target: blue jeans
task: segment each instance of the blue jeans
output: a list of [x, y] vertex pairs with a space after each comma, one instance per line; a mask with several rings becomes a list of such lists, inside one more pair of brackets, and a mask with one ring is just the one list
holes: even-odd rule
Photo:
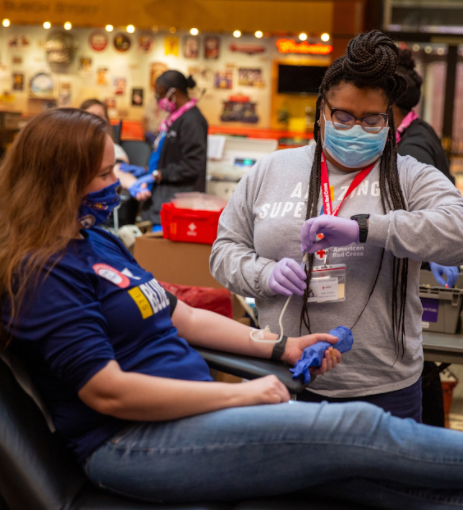
[[420, 425], [411, 419], [399, 419], [368, 403], [316, 404], [295, 402], [287, 404], [234, 408], [168, 422], [142, 422], [127, 429], [102, 445], [86, 460], [85, 469], [88, 476], [97, 486], [134, 498], [151, 501], [186, 502], [213, 500], [238, 500], [246, 498], [281, 494], [306, 489], [310, 501], [310, 491], [385, 508], [411, 510], [463, 508], [463, 436], [460, 432]]

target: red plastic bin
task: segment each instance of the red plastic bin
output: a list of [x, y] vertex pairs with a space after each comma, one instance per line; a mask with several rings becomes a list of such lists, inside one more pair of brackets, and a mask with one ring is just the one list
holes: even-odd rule
[[197, 243], [204, 244], [213, 244], [217, 237], [218, 224], [220, 216], [223, 210], [217, 211], [210, 211], [176, 208], [173, 203], [167, 203], [162, 205], [160, 213], [163, 232], [163, 237], [172, 241]]

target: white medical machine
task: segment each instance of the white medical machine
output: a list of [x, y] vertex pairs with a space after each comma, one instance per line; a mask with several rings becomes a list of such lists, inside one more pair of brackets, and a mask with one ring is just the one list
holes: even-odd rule
[[266, 155], [277, 150], [278, 146], [278, 141], [269, 139], [257, 139], [215, 135], [208, 135], [207, 170], [207, 174], [206, 193], [218, 196], [228, 201], [233, 193], [239, 181], [253, 165]]

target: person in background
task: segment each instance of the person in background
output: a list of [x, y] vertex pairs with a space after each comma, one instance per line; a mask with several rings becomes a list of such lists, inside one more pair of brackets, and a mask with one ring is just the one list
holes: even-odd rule
[[[407, 81], [407, 91], [397, 99], [393, 106], [395, 122], [398, 127], [396, 131], [397, 150], [400, 155], [405, 156], [410, 155], [422, 163], [426, 163], [438, 169], [455, 185], [455, 180], [450, 173], [447, 157], [439, 139], [433, 128], [412, 110], [419, 103], [421, 96], [421, 88], [423, 80], [415, 70], [416, 64], [409, 49], [399, 50], [399, 64], [397, 70]], [[422, 377], [422, 390], [423, 394], [422, 403], [423, 408], [422, 419], [424, 424], [445, 427], [442, 386], [436, 363], [424, 361]], [[456, 266], [448, 267], [431, 262], [430, 264], [423, 262], [422, 268], [431, 269], [437, 282], [443, 286], [454, 287], [460, 270]], [[442, 278], [445, 274], [447, 281]]]
[[[97, 99], [88, 99], [81, 104], [79, 108], [90, 113], [92, 113], [100, 117], [105, 119], [110, 126], [110, 122], [106, 105], [102, 102]], [[116, 163], [129, 163], [129, 159], [128, 156], [122, 147], [116, 143], [114, 143], [115, 151]]]
[[155, 86], [155, 96], [160, 108], [169, 114], [160, 127], [160, 132], [156, 140], [154, 150], [150, 158], [148, 170], [132, 165], [122, 165], [115, 171], [124, 188], [129, 190], [132, 196], [143, 203], [142, 210], [142, 219], [151, 221], [154, 226], [160, 225], [160, 211], [163, 204], [170, 202], [177, 192], [205, 191], [206, 177], [207, 143], [208, 123], [196, 105], [197, 99], [189, 97], [188, 91], [197, 85], [191, 76], [187, 78], [179, 71], [168, 70], [157, 79]]
[[161, 125], [168, 115], [168, 113], [161, 109], [158, 104], [155, 97], [152, 97], [148, 102], [144, 109], [142, 122], [142, 126], [145, 134], [145, 138], [147, 142], [151, 145], [153, 145], [158, 134]]
[[[415, 70], [415, 62], [409, 49], [399, 51], [399, 63], [398, 72], [403, 75], [407, 82], [407, 90], [393, 105], [395, 122], [398, 127], [396, 135], [398, 153], [403, 156], [410, 155], [419, 161], [433, 166], [439, 170], [455, 185], [455, 178], [450, 174], [448, 160], [439, 138], [432, 127], [415, 113], [412, 109], [420, 102], [422, 79]], [[452, 288], [456, 283], [459, 273], [458, 266], [447, 267], [431, 262], [430, 264], [426, 263], [423, 267], [431, 270], [436, 280], [440, 285]]]

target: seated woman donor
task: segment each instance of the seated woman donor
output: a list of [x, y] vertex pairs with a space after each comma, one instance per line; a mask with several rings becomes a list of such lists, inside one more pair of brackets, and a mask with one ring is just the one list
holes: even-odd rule
[[[355, 340], [352, 350], [338, 369], [315, 381], [300, 396], [303, 401], [337, 403], [362, 400], [375, 404], [401, 418], [422, 419], [421, 375], [423, 366], [422, 331], [422, 308], [418, 292], [421, 261], [431, 261], [447, 266], [463, 264], [463, 197], [440, 171], [411, 157], [397, 156], [393, 104], [405, 92], [406, 80], [396, 69], [399, 61], [398, 48], [392, 40], [379, 31], [359, 35], [350, 41], [345, 55], [334, 61], [325, 73], [318, 98], [314, 131], [315, 145], [275, 152], [261, 159], [240, 182], [220, 218], [218, 236], [212, 250], [210, 265], [213, 276], [233, 293], [255, 297], [261, 324], [279, 332], [279, 316], [288, 296], [294, 294], [286, 310], [283, 326], [291, 335], [330, 330], [340, 323], [352, 330]], [[300, 266], [308, 253], [308, 262]]]
[[[19, 134], [0, 168], [0, 235], [1, 339], [24, 361], [51, 412], [57, 430], [76, 455], [90, 480], [100, 487], [141, 500], [174, 502], [237, 499], [255, 496], [281, 494], [305, 488], [364, 502], [381, 502], [383, 508], [419, 508], [427, 497], [433, 509], [448, 508], [448, 504], [463, 504], [463, 441], [461, 433], [419, 425], [412, 420], [400, 420], [367, 403], [335, 405], [289, 402], [287, 389], [273, 376], [241, 384], [212, 383], [206, 363], [192, 345], [269, 358], [274, 345], [252, 341], [248, 327], [204, 310], [192, 309], [165, 292], [152, 275], [142, 269], [114, 236], [96, 227], [118, 202], [118, 182], [113, 172], [114, 148], [104, 120], [78, 109], [55, 109], [43, 113], [31, 120]], [[282, 359], [293, 365], [305, 347], [323, 339], [333, 344], [337, 338], [324, 333], [288, 339]], [[323, 374], [341, 362], [338, 351], [327, 352], [320, 368], [313, 373]], [[264, 332], [267, 340], [275, 340], [278, 335]]]

